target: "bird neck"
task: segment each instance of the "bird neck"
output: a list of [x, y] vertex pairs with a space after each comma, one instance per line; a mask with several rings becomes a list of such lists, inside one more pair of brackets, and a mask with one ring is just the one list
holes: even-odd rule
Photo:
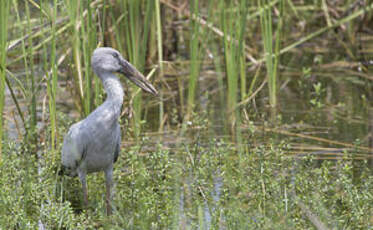
[[106, 91], [107, 97], [105, 102], [109, 102], [113, 103], [117, 107], [121, 108], [123, 101], [124, 92], [121, 84], [118, 78], [112, 73], [105, 73], [105, 77], [101, 77], [105, 91]]

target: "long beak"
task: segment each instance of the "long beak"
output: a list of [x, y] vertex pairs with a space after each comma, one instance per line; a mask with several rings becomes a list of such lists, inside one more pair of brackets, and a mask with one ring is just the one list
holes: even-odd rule
[[156, 96], [158, 93], [156, 89], [154, 87], [135, 67], [125, 60], [121, 58], [121, 60], [120, 62], [122, 67], [120, 71], [119, 72], [123, 74], [130, 80], [133, 82], [139, 87], [145, 91], [152, 94], [152, 95]]

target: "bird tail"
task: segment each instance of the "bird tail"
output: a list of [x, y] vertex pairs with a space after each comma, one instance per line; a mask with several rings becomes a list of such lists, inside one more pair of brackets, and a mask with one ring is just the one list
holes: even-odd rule
[[59, 170], [58, 173], [59, 176], [62, 176], [66, 174], [66, 167], [62, 165], [61, 165]]
[[74, 171], [70, 169], [68, 169], [70, 168], [61, 164], [60, 167], [59, 172], [58, 170], [58, 175], [61, 176], [65, 175], [68, 176], [73, 177], [77, 176], [77, 173]]

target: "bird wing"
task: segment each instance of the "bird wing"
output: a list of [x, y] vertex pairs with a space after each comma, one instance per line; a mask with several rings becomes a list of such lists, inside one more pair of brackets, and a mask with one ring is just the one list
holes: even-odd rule
[[84, 158], [86, 154], [85, 141], [80, 132], [80, 128], [81, 122], [79, 122], [71, 126], [67, 134], [65, 135], [62, 150], [62, 164], [69, 172], [70, 170], [72, 174], [76, 174], [74, 173], [73, 173], [78, 167], [80, 163]]

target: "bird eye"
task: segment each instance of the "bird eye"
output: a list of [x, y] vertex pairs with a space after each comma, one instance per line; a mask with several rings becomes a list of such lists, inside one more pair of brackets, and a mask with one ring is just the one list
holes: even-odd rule
[[113, 53], [113, 57], [116, 58], [120, 57], [119, 56], [118, 53]]

